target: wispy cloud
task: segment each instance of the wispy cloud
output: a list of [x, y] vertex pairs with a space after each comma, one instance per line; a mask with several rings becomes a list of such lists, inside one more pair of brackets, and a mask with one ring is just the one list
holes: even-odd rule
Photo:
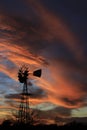
[[[41, 20], [42, 30], [40, 33], [44, 35], [42, 36], [46, 39], [47, 37], [48, 42], [50, 39], [50, 41], [54, 40], [52, 41], [57, 40], [61, 40], [65, 46], [67, 46], [69, 50], [73, 53], [74, 53], [76, 59], [79, 59], [77, 58], [82, 59], [83, 57], [83, 52], [82, 47], [83, 47], [79, 40], [76, 37], [66, 24], [62, 21], [60, 17], [58, 17], [51, 12], [49, 11], [41, 5], [38, 1], [32, 0], [33, 1], [29, 0], [26, 0], [33, 9], [34, 11], [37, 15], [40, 20]], [[79, 48], [79, 52], [78, 50]]]

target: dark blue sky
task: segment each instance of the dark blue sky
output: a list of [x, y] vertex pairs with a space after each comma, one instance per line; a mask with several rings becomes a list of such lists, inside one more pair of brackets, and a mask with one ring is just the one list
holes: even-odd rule
[[[70, 0], [72, 1], [68, 0], [64, 1], [66, 0], [40, 0], [40, 2], [42, 2], [47, 9], [50, 10], [57, 15], [62, 18], [67, 25], [68, 23], [68, 25], [71, 29], [78, 37], [79, 38], [83, 41], [84, 41], [83, 44], [85, 44], [85, 51], [87, 51], [86, 49], [87, 47], [87, 43], [86, 45], [87, 39], [87, 35], [86, 37], [87, 31], [87, 8], [86, 4], [87, 6], [87, 1], [85, 0]], [[1, 0], [0, 3], [1, 8], [7, 12], [12, 13], [10, 14], [14, 13], [14, 14], [23, 16], [23, 13], [26, 18], [29, 13], [28, 11], [30, 11], [29, 9], [29, 5], [27, 8], [27, 6], [23, 0]]]

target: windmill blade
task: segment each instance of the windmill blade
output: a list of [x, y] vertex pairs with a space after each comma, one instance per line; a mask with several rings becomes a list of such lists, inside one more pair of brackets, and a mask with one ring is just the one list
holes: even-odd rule
[[33, 72], [33, 74], [34, 76], [41, 77], [42, 70], [40, 69], [36, 70]]

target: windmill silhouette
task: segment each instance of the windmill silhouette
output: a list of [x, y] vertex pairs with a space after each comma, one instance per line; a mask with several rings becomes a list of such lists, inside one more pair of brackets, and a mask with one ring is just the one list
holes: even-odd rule
[[[21, 67], [18, 72], [18, 79], [20, 83], [23, 83], [23, 87], [22, 91], [20, 104], [18, 114], [18, 122], [22, 123], [22, 122], [24, 123], [28, 123], [32, 122], [31, 112], [30, 107], [29, 98], [31, 94], [31, 93], [28, 92], [27, 81], [29, 77], [29, 74], [32, 74], [30, 73], [29, 72], [28, 66], [27, 68], [25, 65]], [[41, 77], [41, 73], [43, 71], [40, 69], [33, 71], [32, 75], [33, 73], [33, 76]]]

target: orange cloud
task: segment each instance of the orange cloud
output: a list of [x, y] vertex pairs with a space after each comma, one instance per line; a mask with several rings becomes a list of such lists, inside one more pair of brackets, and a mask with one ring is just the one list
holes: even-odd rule
[[[79, 84], [73, 82], [73, 83], [68, 80], [63, 74], [64, 72], [68, 71], [69, 70], [65, 68], [56, 62], [56, 64], [53, 60], [54, 64], [51, 61], [50, 64], [46, 70], [50, 69], [48, 70], [50, 71], [45, 73], [48, 73], [45, 75], [44, 76], [42, 72], [42, 77], [38, 80], [40, 81], [35, 83], [39, 86], [46, 92], [47, 96], [44, 100], [44, 98], [40, 99], [32, 99], [30, 100], [34, 103], [32, 104], [36, 104], [47, 101], [50, 102], [57, 104], [55, 105], [60, 105], [66, 107], [73, 108], [80, 107], [82, 104], [82, 102], [78, 100], [86, 96], [86, 92], [81, 90], [79, 87]], [[43, 70], [41, 71], [44, 71], [44, 68], [42, 62], [37, 58], [33, 56], [30, 52], [26, 50], [26, 46], [25, 48], [23, 48], [17, 45], [13, 44], [13, 45], [9, 43], [10, 44], [3, 42], [5, 43], [0, 43], [0, 51], [4, 54], [1, 56], [6, 58], [4, 59], [6, 60], [6, 59], [12, 64], [16, 66], [12, 67], [8, 65], [10, 64], [8, 63], [4, 65], [3, 62], [4, 58], [3, 58], [2, 63], [0, 66], [0, 71], [1, 71], [7, 75], [15, 80], [18, 80], [17, 77], [18, 66], [22, 63], [33, 66], [37, 66], [38, 68], [42, 66]], [[76, 103], [73, 103], [77, 101], [77, 105]], [[63, 73], [62, 73], [62, 69], [63, 71]], [[55, 67], [54, 65], [55, 63]], [[49, 76], [46, 76], [47, 75]]]
[[[50, 41], [54, 40], [58, 39], [56, 40], [61, 40], [68, 48], [71, 52], [74, 52], [74, 54], [77, 60], [80, 59], [78, 60], [82, 60], [83, 56], [83, 51], [82, 46], [79, 41], [75, 36], [65, 24], [61, 19], [51, 12], [50, 12], [41, 4], [37, 1], [33, 0], [25, 0], [29, 3], [29, 7], [31, 4], [31, 6], [35, 12], [39, 17], [42, 23], [42, 32], [39, 33], [42, 33], [42, 38], [43, 36], [46, 40], [47, 37], [48, 42], [50, 39]], [[79, 52], [78, 50], [79, 48]]]
[[[37, 57], [37, 60], [30, 52], [26, 50], [26, 48], [23, 49], [23, 48], [17, 45], [11, 44], [6, 42], [2, 42], [1, 44], [0, 42], [0, 49], [2, 60], [2, 64], [0, 66], [0, 71], [1, 71], [6, 74], [10, 77], [17, 80], [17, 74], [18, 68], [15, 68], [21, 66], [21, 64], [26, 64], [32, 66], [36, 66], [34, 67], [38, 66], [37, 67], [41, 66], [41, 61], [43, 64], [43, 58], [42, 60], [40, 56]], [[16, 66], [14, 67], [11, 68], [10, 65], [8, 65], [9, 62], [14, 65]], [[3, 62], [6, 61], [6, 59], [8, 63], [4, 65]]]

